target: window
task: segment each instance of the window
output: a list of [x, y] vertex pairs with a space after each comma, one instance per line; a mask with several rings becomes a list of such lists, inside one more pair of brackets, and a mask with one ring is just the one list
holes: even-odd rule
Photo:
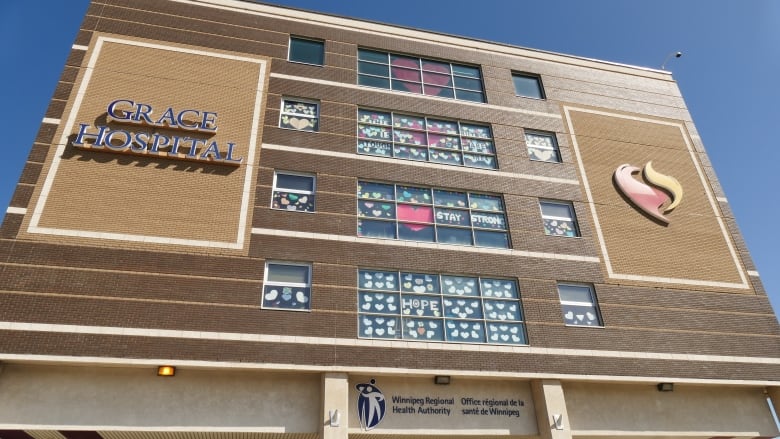
[[265, 272], [262, 303], [262, 309], [310, 310], [311, 286], [311, 266], [307, 264], [298, 264], [267, 262], [265, 268]]
[[318, 131], [319, 111], [319, 103], [297, 99], [284, 98], [281, 103], [280, 120], [279, 127], [284, 128], [314, 132]]
[[478, 102], [485, 102], [480, 70], [476, 67], [370, 50], [358, 49], [358, 84], [366, 86], [383, 88], [418, 94]]
[[357, 153], [412, 160], [433, 162], [452, 165], [492, 169], [497, 169], [497, 164], [490, 126], [454, 121], [439, 120], [434, 118], [371, 110], [358, 109], [358, 136]]
[[358, 181], [358, 236], [418, 241], [437, 242], [445, 244], [472, 245], [485, 247], [508, 248], [509, 244], [506, 221], [501, 197], [497, 196], [400, 185]]
[[545, 99], [545, 97], [541, 82], [541, 78], [535, 75], [520, 73], [513, 73], [512, 77], [513, 77], [515, 92], [517, 96], [527, 97], [541, 99]]
[[275, 172], [273, 185], [272, 208], [293, 211], [314, 212], [315, 206], [315, 177], [311, 175], [277, 172]]
[[564, 284], [558, 284], [558, 289], [564, 320], [567, 325], [586, 326], [603, 326], [598, 309], [595, 294], [592, 287], [588, 285]]
[[540, 203], [545, 234], [548, 235], [572, 237], [579, 236], [576, 218], [574, 212], [573, 206], [569, 203], [546, 201], [541, 201]]
[[315, 40], [305, 39], [294, 37], [290, 37], [288, 60], [291, 61], [322, 66], [324, 62], [324, 42]]
[[358, 274], [358, 338], [374, 338], [448, 342], [522, 345], [527, 343], [517, 283], [511, 280], [452, 275], [369, 270], [361, 269]]
[[560, 163], [561, 160], [555, 135], [553, 133], [533, 132], [525, 131], [525, 141], [527, 146], [529, 157], [532, 160]]

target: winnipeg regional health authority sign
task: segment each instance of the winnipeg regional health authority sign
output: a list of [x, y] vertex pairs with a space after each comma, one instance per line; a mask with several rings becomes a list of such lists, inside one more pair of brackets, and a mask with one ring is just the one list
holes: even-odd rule
[[439, 431], [443, 434], [455, 431], [459, 434], [488, 435], [534, 435], [538, 432], [529, 382], [512, 383], [489, 381], [457, 381], [445, 386], [433, 384], [431, 378], [409, 378], [401, 380], [391, 377], [366, 377], [350, 380], [350, 405], [352, 411], [349, 418], [350, 428], [354, 433], [363, 432], [378, 434], [411, 434], [413, 430]]
[[[151, 105], [127, 99], [118, 99], [108, 103], [106, 113], [108, 123], [123, 126], [119, 128], [108, 125], [93, 126], [87, 123], [80, 123], [77, 134], [71, 145], [81, 149], [94, 149], [109, 152], [193, 161], [207, 162], [237, 166], [243, 162], [243, 157], [234, 157], [235, 142], [226, 142], [223, 146], [208, 137], [217, 133], [217, 112], [194, 109], [183, 109], [179, 110], [169, 107], [157, 114]], [[177, 134], [163, 134], [157, 130], [170, 130]], [[135, 126], [147, 127], [147, 130], [135, 129]]]

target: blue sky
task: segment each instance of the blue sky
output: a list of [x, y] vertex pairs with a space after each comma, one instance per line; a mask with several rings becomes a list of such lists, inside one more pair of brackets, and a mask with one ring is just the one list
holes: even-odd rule
[[[271, 3], [489, 40], [562, 53], [648, 67], [659, 67], [670, 52], [683, 51], [684, 56], [666, 63], [678, 83], [775, 309], [780, 311], [780, 272], [774, 252], [780, 250], [780, 231], [771, 228], [780, 222], [777, 168], [780, 163], [780, 150], [774, 129], [780, 124], [777, 106], [780, 101], [780, 1], [673, 0], [635, 1], [613, 0], [566, 0], [525, 1], [505, 0], [398, 0], [369, 3], [349, 0], [285, 0]], [[0, 205], [7, 207], [89, 1], [88, 0], [10, 0], [0, 3], [0, 38], [7, 42], [3, 60], [0, 117], [5, 128], [3, 154], [0, 160]]]

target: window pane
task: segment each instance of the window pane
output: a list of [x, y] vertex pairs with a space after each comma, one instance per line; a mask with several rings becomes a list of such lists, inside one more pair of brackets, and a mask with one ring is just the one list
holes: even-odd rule
[[390, 126], [392, 117], [390, 113], [376, 111], [370, 110], [366, 110], [360, 109], [358, 112], [358, 122], [366, 124], [366, 123], [371, 124], [377, 125]]
[[394, 156], [397, 158], [413, 160], [424, 161], [428, 161], [428, 152], [427, 148], [423, 147], [400, 146], [396, 146], [394, 149]]
[[304, 310], [310, 309], [310, 297], [311, 291], [309, 287], [293, 287], [285, 286], [265, 285], [263, 291], [263, 307], [269, 308], [290, 309]]
[[500, 197], [478, 194], [470, 194], [470, 207], [473, 209], [485, 210], [494, 211], [503, 211], [503, 208]]
[[423, 72], [423, 82], [430, 85], [439, 86], [452, 86], [452, 77], [448, 74], [444, 74], [428, 72]]
[[290, 211], [295, 211], [314, 212], [314, 206], [315, 196], [312, 194], [307, 194], [291, 193], [283, 191], [274, 191], [272, 201], [272, 208], [277, 209], [284, 209]]
[[398, 55], [390, 55], [390, 64], [394, 67], [400, 67], [417, 70], [419, 71], [420, 64], [420, 60], [417, 58], [410, 57]]
[[399, 286], [396, 272], [390, 272], [370, 270], [359, 270], [358, 284], [361, 289], [374, 289], [392, 291], [397, 291]]
[[392, 150], [392, 144], [380, 142], [364, 140], [358, 140], [358, 153], [376, 155], [390, 157], [393, 155]]
[[521, 315], [519, 307], [516, 301], [507, 301], [485, 300], [484, 306], [486, 318], [491, 320], [508, 321], [521, 321]]
[[593, 304], [593, 299], [590, 287], [577, 285], [571, 285], [559, 284], [558, 288], [561, 301], [572, 302], [578, 302], [584, 304]]
[[367, 198], [385, 200], [394, 200], [394, 189], [393, 185], [376, 183], [362, 182], [358, 182], [358, 197], [363, 199]]
[[532, 160], [544, 161], [549, 162], [556, 162], [556, 163], [561, 161], [557, 150], [545, 149], [540, 149], [536, 147], [528, 147], [529, 158]]
[[454, 79], [455, 81], [455, 87], [465, 89], [481, 92], [482, 90], [482, 84], [481, 80], [477, 79], [473, 79], [460, 77], [456, 76]]
[[546, 216], [551, 216], [565, 218], [572, 218], [572, 213], [571, 206], [567, 204], [555, 203], [544, 202], [540, 203], [543, 215]]
[[359, 295], [359, 302], [358, 304], [360, 312], [384, 314], [398, 314], [400, 299], [398, 293], [394, 294], [370, 292], [361, 292]]
[[406, 294], [401, 294], [401, 306], [402, 314], [407, 315], [414, 315], [424, 317], [440, 317], [442, 313], [442, 306], [440, 296], [433, 296]]
[[450, 76], [450, 65], [451, 64], [437, 61], [429, 60], [422, 59], [422, 69], [433, 72], [443, 73]]
[[385, 77], [389, 77], [389, 68], [387, 64], [378, 64], [361, 61], [358, 64], [358, 73]]
[[422, 87], [420, 83], [402, 81], [400, 80], [394, 80], [392, 84], [392, 89], [394, 90], [413, 93], [420, 94], [422, 91]]
[[485, 101], [483, 93], [474, 91], [469, 91], [460, 89], [456, 89], [456, 98], [462, 100], [466, 100], [470, 101], [483, 103]]
[[466, 229], [446, 227], [437, 227], [437, 242], [445, 244], [468, 245], [473, 245], [472, 234], [471, 229]]
[[497, 163], [495, 157], [491, 156], [470, 154], [464, 154], [464, 162], [465, 166], [481, 168], [490, 169], [497, 169]]
[[391, 70], [392, 74], [392, 78], [407, 81], [420, 83], [421, 79], [419, 70], [408, 69], [394, 66]]
[[506, 233], [491, 232], [480, 230], [474, 230], [474, 236], [476, 241], [476, 245], [483, 247], [505, 248], [509, 247], [508, 237]]
[[442, 292], [445, 294], [461, 296], [479, 296], [478, 282], [476, 278], [459, 276], [442, 276]]
[[527, 344], [525, 336], [525, 332], [522, 324], [495, 323], [491, 322], [487, 324], [488, 330], [488, 343], [495, 343], [518, 344]]
[[358, 124], [358, 137], [368, 139], [374, 140], [391, 141], [391, 129], [383, 126], [371, 125]]
[[310, 176], [306, 176], [276, 173], [276, 189], [282, 189], [295, 190], [312, 192], [314, 189], [314, 177]]
[[358, 203], [358, 211], [360, 217], [364, 217], [372, 219], [388, 219], [390, 220], [395, 219], [395, 207], [394, 203], [388, 203], [376, 201], [368, 201], [360, 200]]
[[562, 304], [562, 310], [564, 317], [564, 322], [569, 325], [594, 326], [601, 326], [601, 324], [598, 313], [595, 307], [591, 306], [577, 306]]
[[425, 118], [406, 115], [402, 115], [396, 114], [393, 120], [393, 126], [397, 128], [405, 129], [418, 130], [425, 130], [426, 125]]
[[427, 143], [425, 133], [423, 132], [411, 131], [407, 131], [398, 129], [394, 129], [393, 132], [394, 141], [401, 143], [411, 144], [416, 145], [424, 145]]
[[452, 149], [459, 150], [460, 148], [460, 142], [458, 137], [445, 136], [436, 134], [429, 134], [428, 139], [428, 143], [431, 147]]
[[440, 208], [436, 208], [436, 224], [450, 225], [463, 226], [468, 227], [470, 223], [469, 211], [465, 210], [461, 210]]
[[464, 319], [468, 318], [471, 319], [479, 319], [483, 318], [482, 313], [482, 305], [479, 299], [451, 298], [445, 298], [444, 300], [445, 310], [444, 317]]
[[399, 204], [397, 207], [397, 215], [399, 220], [411, 222], [432, 223], [433, 221], [433, 208], [428, 206], [417, 206], [413, 205]]
[[483, 278], [481, 282], [482, 293], [485, 298], [518, 298], [519, 296], [517, 289], [516, 282], [504, 279], [487, 279]]
[[439, 285], [439, 280], [437, 275], [414, 273], [409, 273], [401, 272], [401, 290], [405, 292], [412, 292], [420, 294], [426, 293], [431, 294], [436, 294], [440, 292]]
[[461, 156], [460, 152], [435, 150], [431, 150], [430, 155], [431, 162], [435, 162], [453, 165], [461, 165], [462, 163]]
[[428, 242], [434, 242], [434, 230], [433, 226], [428, 226], [417, 224], [413, 224], [399, 223], [398, 229], [399, 239], [406, 240], [410, 240]]
[[324, 60], [324, 42], [294, 38], [290, 38], [290, 47], [289, 60], [292, 61], [307, 63], [311, 64], [322, 65]]
[[449, 98], [454, 98], [454, 94], [452, 89], [445, 86], [441, 86], [435, 85], [425, 84], [425, 94], [429, 96], [435, 96]]
[[462, 65], [452, 64], [452, 70], [455, 75], [468, 77], [477, 79], [481, 78], [479, 68], [475, 67], [466, 66]]
[[389, 79], [385, 78], [381, 78], [373, 76], [367, 76], [361, 74], [358, 78], [358, 84], [371, 87], [383, 88], [388, 89], [390, 88], [390, 83]]
[[374, 51], [363, 49], [358, 49], [358, 59], [363, 60], [376, 62], [388, 64], [388, 54], [383, 52]]
[[427, 319], [405, 318], [403, 320], [404, 332], [403, 338], [425, 341], [444, 341], [444, 333], [441, 320], [435, 319]]
[[446, 121], [440, 120], [428, 119], [428, 127], [429, 131], [439, 133], [453, 135], [458, 135], [458, 125], [456, 122]]
[[358, 220], [358, 236], [378, 238], [383, 238], [396, 239], [395, 222], [385, 221], [380, 221], [362, 220]]
[[472, 224], [474, 227], [491, 229], [502, 230], [506, 230], [506, 221], [504, 215], [502, 214], [479, 212], [473, 212], [471, 216], [472, 220]]
[[492, 135], [489, 127], [487, 126], [476, 125], [466, 124], [461, 123], [461, 134], [464, 136], [479, 138], [484, 139], [491, 139]]
[[435, 203], [437, 206], [458, 207], [467, 207], [467, 198], [466, 193], [450, 191], [435, 189], [434, 192]]
[[399, 317], [364, 315], [359, 317], [359, 336], [369, 338], [377, 338], [400, 339], [402, 329]]
[[398, 185], [396, 195], [398, 201], [413, 203], [418, 203], [431, 204], [432, 202], [430, 189], [407, 186], [402, 186]]
[[525, 97], [529, 97], [541, 99], [544, 99], [544, 97], [540, 82], [538, 77], [518, 74], [514, 74], [513, 79], [516, 95]]
[[469, 321], [450, 320], [446, 322], [447, 340], [453, 342], [469, 342], [476, 343], [485, 342], [484, 322]]
[[296, 265], [268, 264], [267, 282], [282, 283], [286, 283], [309, 284], [309, 266]]

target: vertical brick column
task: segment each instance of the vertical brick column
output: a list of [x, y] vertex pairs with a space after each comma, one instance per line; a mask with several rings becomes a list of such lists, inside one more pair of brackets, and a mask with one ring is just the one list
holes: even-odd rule
[[[572, 439], [571, 428], [562, 387], [560, 381], [556, 380], [533, 380], [531, 385], [539, 432], [539, 437], [543, 439]], [[555, 425], [555, 418], [561, 417], [562, 430], [557, 429]]]

